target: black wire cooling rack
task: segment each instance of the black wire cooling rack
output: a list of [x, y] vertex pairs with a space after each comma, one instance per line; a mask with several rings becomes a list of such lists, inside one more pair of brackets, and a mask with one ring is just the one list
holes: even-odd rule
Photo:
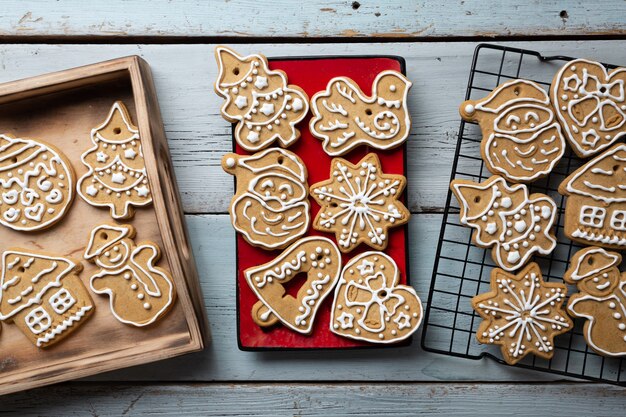
[[[495, 267], [488, 250], [473, 245], [471, 239], [472, 229], [460, 224], [458, 203], [449, 190], [447, 197], [433, 273], [421, 343], [423, 350], [472, 359], [487, 357], [502, 363], [499, 346], [478, 344], [475, 334], [482, 319], [473, 310], [470, 302], [473, 297], [490, 289], [490, 271]], [[553, 77], [564, 62], [575, 58], [564, 56], [544, 56], [535, 51], [479, 43], [474, 53], [465, 100], [483, 98], [497, 86], [511, 79], [527, 79], [542, 85], [548, 91]], [[577, 319], [574, 330], [555, 338], [555, 352], [551, 361], [529, 355], [515, 366], [567, 376], [622, 385], [626, 385], [626, 360], [599, 356], [589, 348], [582, 333], [583, 321]], [[544, 279], [560, 283], [571, 257], [581, 246], [570, 241], [563, 233], [565, 198], [557, 192], [558, 185], [583, 162], [568, 149], [560, 162], [547, 177], [529, 185], [530, 192], [539, 192], [551, 196], [559, 207], [556, 231], [558, 245], [549, 256], [535, 256], [533, 260], [541, 266]], [[477, 124], [461, 121], [451, 179], [459, 178], [482, 182], [491, 176], [480, 156], [481, 133]], [[568, 293], [576, 292], [575, 287], [570, 287]], [[604, 64], [610, 69], [616, 65]]]

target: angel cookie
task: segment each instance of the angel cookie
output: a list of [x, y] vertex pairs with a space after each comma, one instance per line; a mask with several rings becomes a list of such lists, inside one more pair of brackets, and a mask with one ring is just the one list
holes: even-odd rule
[[96, 294], [107, 294], [110, 298], [110, 305], [112, 313], [120, 322], [139, 327], [150, 325], [166, 314], [172, 306], [176, 297], [176, 291], [169, 272], [155, 265], [160, 258], [160, 248], [152, 242], [145, 242], [137, 246], [133, 239], [136, 233], [134, 227], [130, 225], [103, 224], [93, 229], [84, 255], [85, 259], [96, 264], [101, 270], [90, 278], [90, 287]]
[[598, 153], [624, 136], [626, 132], [626, 98], [625, 94], [626, 68], [618, 68], [609, 72], [602, 64], [582, 59], [578, 59], [569, 62], [557, 73], [552, 83], [550, 95], [555, 109], [570, 145], [579, 157], [589, 157]]
[[54, 147], [39, 140], [16, 138], [6, 135], [0, 135], [0, 224], [17, 231], [33, 231], [45, 229], [60, 221], [68, 211], [74, 197], [75, 176], [73, 168], [65, 155]]
[[568, 310], [571, 316], [585, 319], [583, 334], [590, 347], [600, 355], [626, 357], [626, 273], [620, 273], [618, 268], [622, 261], [621, 254], [614, 252], [610, 252], [598, 247], [588, 247], [577, 252], [571, 260], [570, 267], [563, 278], [568, 283], [577, 285], [579, 292], [572, 295], [568, 303]]
[[36, 347], [45, 348], [57, 343], [78, 329], [93, 314], [95, 307], [87, 290], [78, 276], [83, 268], [81, 264], [68, 258], [37, 251], [22, 249], [9, 249], [2, 254], [2, 275], [0, 279], [0, 320], [14, 323]]
[[591, 160], [568, 176], [560, 185], [558, 189], [559, 193], [568, 196], [565, 211], [565, 235], [571, 239], [586, 244], [592, 244], [609, 248], [622, 249], [626, 248], [626, 144], [616, 144], [610, 149]]
[[330, 179], [312, 185], [310, 189], [311, 195], [321, 207], [313, 223], [313, 228], [320, 231], [334, 233], [341, 251], [345, 253], [350, 252], [363, 242], [376, 250], [384, 250], [387, 246], [389, 229], [407, 224], [411, 212], [399, 201], [406, 184], [406, 178], [401, 175], [383, 174], [381, 164], [376, 154], [370, 153], [355, 165], [341, 158], [334, 158], [331, 163]]
[[543, 194], [529, 194], [527, 186], [521, 184], [508, 186], [502, 177], [493, 176], [482, 183], [459, 179], [453, 180], [450, 187], [460, 203], [460, 219], [461, 223], [474, 229], [472, 240], [480, 247], [492, 247], [492, 258], [497, 265], [508, 271], [516, 270], [525, 264], [535, 252], [546, 256], [556, 247], [556, 240], [552, 230], [556, 215], [556, 205], [552, 199]]
[[547, 175], [560, 160], [565, 150], [565, 141], [559, 124], [555, 117], [548, 95], [537, 83], [524, 80], [513, 80], [499, 86], [486, 97], [479, 100], [466, 100], [460, 107], [460, 114], [464, 120], [479, 123], [483, 136], [481, 143], [481, 155], [491, 173], [502, 176], [513, 183], [527, 183]]
[[[260, 300], [254, 306], [252, 312], [253, 319], [260, 327], [269, 327], [279, 322], [298, 333], [308, 334], [312, 331], [315, 318], [320, 305], [334, 287], [338, 279], [341, 268], [341, 255], [334, 243], [325, 237], [306, 237], [296, 242], [284, 251], [275, 259], [263, 265], [245, 270], [244, 274], [250, 287]], [[307, 280], [299, 289], [295, 297], [287, 293], [285, 285], [301, 273], [306, 273]]]
[[288, 85], [287, 76], [282, 70], [269, 70], [267, 58], [259, 53], [244, 57], [240, 56], [230, 49], [219, 45], [215, 50], [215, 54], [218, 66], [218, 76], [215, 86], [215, 92], [226, 100], [221, 109], [222, 116], [227, 120], [237, 124], [234, 131], [235, 140], [243, 149], [252, 152], [264, 149], [276, 140], [281, 147], [288, 147], [300, 137], [300, 131], [295, 127], [308, 113], [308, 96], [299, 86]]
[[539, 266], [535, 263], [531, 263], [517, 274], [508, 273], [498, 268], [494, 268], [491, 273], [491, 291], [472, 298], [472, 308], [484, 319], [477, 331], [477, 338], [480, 343], [500, 345], [503, 358], [507, 363], [513, 365], [531, 353], [546, 359], [552, 358], [554, 351], [554, 337], [571, 330], [574, 324], [562, 308], [568, 290], [564, 284], [544, 282]]
[[422, 306], [421, 301], [411, 286], [399, 285], [399, 270], [392, 258], [381, 252], [370, 251], [358, 255], [349, 261], [342, 271], [340, 279], [335, 291], [330, 326], [330, 330], [336, 334], [344, 337], [376, 343], [393, 343], [406, 339], [418, 329], [422, 319]]
[[278, 148], [272, 148], [257, 153], [251, 156], [241, 156], [233, 153], [225, 155], [222, 159], [222, 166], [225, 171], [236, 176], [237, 188], [229, 209], [233, 226], [251, 244], [268, 250], [284, 248], [304, 234], [308, 230], [310, 205], [308, 198], [307, 170], [302, 160], [291, 152]]
[[407, 104], [407, 95], [412, 83], [403, 75], [396, 71], [389, 70], [380, 72], [372, 84], [372, 96], [365, 95], [354, 81], [345, 77], [334, 78], [329, 81], [326, 90], [316, 93], [311, 100], [311, 106], [314, 117], [310, 120], [310, 131], [317, 138], [323, 140], [323, 149], [331, 156], [343, 155], [359, 145], [365, 145], [384, 150], [396, 147], [404, 143], [409, 134], [411, 124]]
[[105, 122], [91, 131], [91, 139], [94, 146], [82, 155], [81, 160], [90, 169], [80, 179], [77, 185], [78, 194], [90, 205], [101, 207], [109, 207], [112, 217], [116, 219], [128, 219], [134, 215], [134, 207], [148, 205], [153, 201], [146, 172], [139, 132], [136, 126], [132, 125], [130, 115], [122, 102], [118, 101], [114, 103]]

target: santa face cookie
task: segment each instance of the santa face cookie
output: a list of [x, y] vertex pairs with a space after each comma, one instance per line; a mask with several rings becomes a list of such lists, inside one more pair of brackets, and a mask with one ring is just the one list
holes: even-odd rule
[[406, 178], [401, 175], [383, 174], [379, 158], [371, 152], [355, 165], [341, 158], [332, 159], [330, 179], [312, 185], [310, 189], [311, 195], [321, 207], [313, 223], [313, 228], [320, 231], [334, 233], [340, 250], [345, 253], [350, 252], [363, 242], [376, 250], [384, 250], [388, 244], [389, 229], [407, 224], [411, 213], [399, 200], [406, 184]]
[[524, 80], [513, 80], [499, 86], [484, 99], [465, 101], [460, 108], [460, 114], [464, 120], [479, 123], [483, 136], [481, 143], [481, 153], [487, 167], [491, 173], [502, 176], [511, 182], [518, 183], [527, 183], [547, 175], [560, 160], [565, 150], [565, 143], [560, 126], [555, 117], [548, 95], [538, 84]]
[[[254, 321], [261, 327], [268, 327], [278, 322], [299, 333], [308, 334], [312, 331], [315, 318], [319, 307], [335, 285], [338, 279], [341, 268], [341, 255], [334, 243], [327, 238], [319, 237], [306, 237], [296, 242], [273, 260], [263, 265], [245, 270], [244, 274], [249, 285], [260, 301], [255, 304], [252, 313]], [[285, 284], [301, 273], [306, 273], [308, 279], [300, 288], [296, 296], [287, 294]]]
[[609, 356], [626, 356], [626, 273], [620, 273], [618, 268], [622, 260], [621, 254], [614, 252], [610, 252], [598, 247], [590, 247], [578, 251], [571, 260], [570, 267], [563, 278], [566, 282], [577, 285], [579, 292], [571, 296], [568, 303], [568, 310], [571, 316], [585, 319], [583, 334], [589, 346], [600, 355]]
[[407, 95], [412, 83], [399, 72], [389, 70], [380, 72], [373, 83], [371, 96], [365, 95], [354, 81], [346, 77], [338, 77], [330, 80], [326, 89], [314, 95], [311, 101], [311, 106], [314, 117], [310, 120], [310, 130], [313, 135], [323, 141], [323, 149], [331, 156], [343, 155], [359, 145], [365, 145], [382, 150], [391, 149], [404, 143], [409, 134], [411, 123], [407, 103]]
[[572, 148], [579, 157], [589, 157], [598, 153], [623, 137], [626, 132], [626, 98], [625, 94], [626, 68], [618, 68], [609, 72], [599, 63], [580, 59], [566, 63], [556, 75], [552, 83], [551, 92], [551, 99], [562, 126]]
[[591, 160], [568, 176], [560, 185], [558, 191], [563, 195], [567, 196], [565, 215], [565, 235], [572, 240], [586, 244], [591, 244], [608, 248], [622, 249], [626, 248], [626, 144], [616, 144], [610, 149]]
[[399, 270], [392, 258], [381, 252], [370, 251], [357, 255], [343, 269], [339, 283], [336, 287], [331, 318], [330, 330], [336, 334], [344, 337], [376, 343], [393, 343], [406, 339], [418, 329], [422, 319], [422, 304], [413, 287], [399, 285]]
[[114, 103], [107, 118], [103, 124], [91, 131], [91, 139], [95, 145], [81, 156], [82, 162], [90, 169], [78, 181], [77, 190], [80, 195], [88, 204], [99, 207], [108, 207], [114, 219], [128, 219], [134, 215], [134, 207], [149, 205], [152, 201], [152, 197], [146, 171], [138, 128], [132, 124], [130, 115], [123, 103], [118, 101]]
[[307, 170], [302, 160], [291, 152], [278, 148], [272, 148], [257, 153], [251, 156], [241, 156], [233, 153], [225, 155], [222, 159], [222, 169], [236, 177], [237, 188], [229, 209], [233, 226], [251, 244], [268, 250], [284, 248], [304, 234], [308, 230], [310, 205], [308, 199]]
[[36, 231], [50, 227], [62, 219], [69, 209], [74, 197], [75, 176], [73, 169], [66, 156], [53, 146], [37, 140], [30, 139], [16, 138], [6, 135], [0, 135], [0, 224], [17, 231]]
[[299, 86], [288, 85], [287, 76], [283, 71], [269, 69], [267, 59], [263, 55], [255, 54], [244, 57], [238, 55], [229, 48], [218, 46], [215, 51], [219, 74], [215, 86], [215, 92], [226, 100], [221, 109], [222, 117], [233, 123], [237, 123], [234, 133], [235, 140], [243, 149], [252, 152], [264, 149], [276, 140], [281, 147], [288, 147], [300, 137], [300, 131], [295, 127], [308, 113], [308, 96]]
[[111, 313], [121, 322], [130, 325], [140, 327], [148, 326], [163, 317], [171, 308], [176, 298], [176, 292], [170, 273], [162, 268], [155, 266], [161, 255], [159, 247], [154, 243], [146, 241], [137, 246], [133, 239], [136, 233], [134, 227], [130, 225], [103, 224], [92, 230], [87, 248], [84, 254], [85, 259], [96, 264], [100, 268], [99, 272], [90, 278], [90, 288], [97, 294], [107, 294], [110, 298]]
[[9, 249], [2, 254], [2, 276], [0, 280], [0, 320], [14, 323], [36, 347], [45, 348], [57, 343], [78, 329], [93, 314], [95, 307], [89, 293], [78, 276], [82, 269], [82, 265], [70, 259], [38, 251], [19, 249]]
[[492, 257], [498, 266], [507, 271], [513, 271], [524, 265], [535, 252], [546, 256], [556, 247], [556, 240], [552, 230], [556, 215], [556, 205], [552, 199], [545, 195], [537, 193], [529, 195], [528, 188], [522, 184], [508, 186], [502, 177], [494, 176], [482, 183], [465, 180], [452, 180], [451, 187], [460, 204], [460, 219], [461, 223], [474, 229], [472, 240], [480, 247], [492, 247]]
[[567, 291], [566, 285], [544, 282], [539, 267], [536, 263], [531, 263], [517, 274], [510, 274], [498, 268], [493, 269], [491, 275], [491, 291], [472, 298], [472, 308], [484, 319], [477, 331], [477, 338], [480, 343], [500, 345], [503, 358], [507, 363], [513, 365], [531, 353], [546, 359], [552, 358], [554, 351], [554, 337], [571, 330], [574, 325], [562, 308]]

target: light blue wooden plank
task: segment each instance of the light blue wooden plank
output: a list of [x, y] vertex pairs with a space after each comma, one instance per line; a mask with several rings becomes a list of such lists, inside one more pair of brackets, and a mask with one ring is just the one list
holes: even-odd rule
[[474, 0], [449, 2], [444, 0], [427, 1], [385, 0], [372, 1], [318, 0], [294, 3], [290, 0], [249, 1], [243, 0], [200, 1], [132, 0], [94, 1], [70, 0], [58, 2], [9, 0], [3, 2], [0, 35], [15, 37], [34, 36], [52, 36], [123, 37], [127, 36], [156, 37], [281, 37], [315, 38], [336, 37], [373, 37], [388, 38], [411, 37], [536, 36], [565, 36], [624, 34], [626, 29], [623, 17], [624, 8], [623, 1], [601, 0], [592, 3], [582, 0], [560, 1], [532, 1], [500, 0], [495, 8], [492, 2]]

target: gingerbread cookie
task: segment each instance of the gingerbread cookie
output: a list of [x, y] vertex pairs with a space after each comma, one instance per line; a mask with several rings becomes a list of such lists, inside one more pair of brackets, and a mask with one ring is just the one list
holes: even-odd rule
[[571, 239], [586, 244], [592, 244], [609, 248], [622, 249], [626, 247], [626, 144], [616, 144], [612, 148], [591, 160], [568, 176], [560, 185], [558, 189], [559, 193], [568, 196], [566, 204], [564, 234]]
[[599, 63], [581, 59], [568, 62], [557, 74], [553, 80], [550, 94], [554, 107], [564, 129], [567, 138], [575, 153], [580, 157], [589, 157], [603, 150], [624, 136], [626, 132], [626, 97], [625, 92], [626, 68], [618, 68], [609, 72]]
[[472, 238], [476, 245], [486, 248], [492, 247], [492, 258], [497, 265], [508, 271], [513, 271], [524, 265], [535, 252], [546, 256], [556, 247], [556, 239], [552, 231], [556, 215], [556, 205], [550, 197], [538, 193], [529, 195], [528, 188], [523, 184], [509, 186], [502, 177], [493, 176], [481, 184], [467, 180], [453, 180], [450, 186], [460, 204], [460, 219], [461, 223], [474, 229]]
[[547, 175], [560, 160], [565, 150], [565, 141], [559, 124], [554, 115], [548, 95], [537, 83], [524, 80], [513, 80], [499, 86], [486, 97], [479, 100], [466, 100], [460, 107], [460, 114], [464, 120], [479, 123], [482, 132], [481, 151], [482, 157], [491, 173], [502, 176], [513, 183], [527, 183]]
[[300, 87], [288, 84], [286, 73], [279, 70], [270, 70], [265, 55], [255, 54], [244, 57], [238, 55], [230, 49], [219, 45], [215, 50], [219, 73], [215, 86], [215, 92], [226, 100], [221, 109], [222, 116], [232, 123], [237, 123], [234, 132], [235, 141], [244, 149], [251, 152], [264, 149], [276, 140], [281, 147], [288, 147], [300, 137], [300, 132], [295, 126], [304, 119], [308, 111], [308, 96]]
[[323, 140], [323, 149], [331, 156], [343, 155], [359, 145], [365, 145], [384, 150], [396, 147], [404, 143], [409, 134], [411, 124], [409, 112], [407, 108], [407, 95], [412, 83], [402, 74], [396, 71], [389, 70], [379, 73], [372, 85], [372, 96], [366, 96], [354, 81], [346, 77], [337, 77], [330, 80], [325, 90], [315, 94], [310, 102], [314, 116], [310, 121], [310, 131], [317, 138]]
[[626, 356], [626, 273], [620, 273], [618, 268], [622, 260], [621, 254], [614, 252], [610, 252], [598, 247], [590, 247], [578, 251], [571, 260], [570, 267], [563, 278], [566, 282], [577, 285], [579, 292], [571, 296], [568, 303], [568, 310], [571, 316], [586, 319], [583, 331], [584, 336], [589, 346], [600, 355], [611, 356]]
[[77, 185], [77, 191], [84, 200], [91, 205], [101, 207], [109, 207], [113, 218], [118, 219], [128, 219], [134, 215], [134, 207], [149, 205], [152, 200], [138, 128], [132, 124], [130, 115], [122, 102], [118, 101], [114, 103], [107, 118], [103, 124], [92, 130], [91, 137], [94, 146], [84, 153], [81, 158], [83, 163], [90, 169], [80, 179]]
[[380, 161], [376, 154], [370, 153], [355, 165], [341, 158], [334, 158], [331, 163], [330, 179], [312, 185], [309, 192], [321, 207], [313, 223], [313, 228], [320, 231], [334, 233], [341, 251], [347, 253], [356, 248], [359, 244], [364, 243], [377, 250], [384, 250], [387, 246], [389, 229], [407, 223], [411, 213], [399, 200], [406, 184], [406, 178], [401, 175], [383, 174]]
[[[314, 320], [320, 305], [334, 287], [339, 277], [341, 266], [341, 255], [334, 243], [326, 238], [313, 236], [304, 238], [296, 242], [288, 248], [275, 259], [265, 264], [244, 270], [244, 274], [249, 285], [260, 301], [255, 304], [252, 313], [254, 322], [263, 327], [268, 327], [279, 321], [290, 329], [303, 334], [308, 334], [312, 331]], [[301, 273], [306, 273], [308, 279], [299, 289], [295, 297], [287, 293], [284, 285]]]
[[338, 284], [335, 290], [330, 326], [330, 330], [336, 334], [344, 337], [376, 343], [393, 343], [406, 339], [418, 329], [422, 319], [422, 304], [414, 289], [409, 286], [399, 285], [399, 270], [393, 259], [382, 252], [369, 251], [358, 255], [350, 260], [343, 270]]
[[278, 148], [272, 148], [257, 153], [251, 156], [241, 156], [233, 153], [225, 155], [222, 159], [222, 166], [225, 171], [236, 176], [237, 188], [229, 209], [233, 226], [251, 244], [268, 250], [284, 248], [304, 234], [309, 226], [309, 211], [307, 171], [303, 161], [292, 152]]
[[103, 224], [92, 230], [87, 248], [84, 254], [85, 259], [96, 264], [101, 270], [90, 278], [90, 287], [96, 294], [107, 294], [110, 298], [110, 305], [112, 313], [120, 322], [139, 327], [150, 325], [165, 315], [171, 309], [176, 297], [176, 292], [171, 275], [167, 270], [154, 266], [160, 259], [160, 248], [153, 242], [144, 242], [137, 247], [133, 239], [136, 233], [135, 228], [130, 225]]
[[57, 343], [78, 329], [93, 314], [95, 307], [89, 294], [78, 275], [83, 269], [81, 264], [68, 258], [48, 254], [44, 252], [21, 249], [9, 249], [2, 254], [2, 276], [0, 280], [0, 320], [14, 323], [36, 347], [45, 348]]
[[539, 266], [535, 263], [531, 263], [517, 274], [508, 273], [498, 268], [494, 268], [491, 273], [491, 291], [472, 298], [472, 307], [483, 319], [477, 331], [477, 338], [480, 343], [500, 345], [503, 358], [508, 364], [515, 364], [531, 353], [546, 359], [552, 358], [554, 351], [554, 337], [572, 330], [573, 323], [562, 308], [568, 290], [564, 284], [544, 282]]
[[75, 174], [70, 162], [64, 154], [54, 147], [39, 140], [16, 138], [6, 135], [0, 135], [0, 224], [12, 229], [20, 231], [33, 231], [45, 229], [60, 221], [69, 209], [74, 197]]

